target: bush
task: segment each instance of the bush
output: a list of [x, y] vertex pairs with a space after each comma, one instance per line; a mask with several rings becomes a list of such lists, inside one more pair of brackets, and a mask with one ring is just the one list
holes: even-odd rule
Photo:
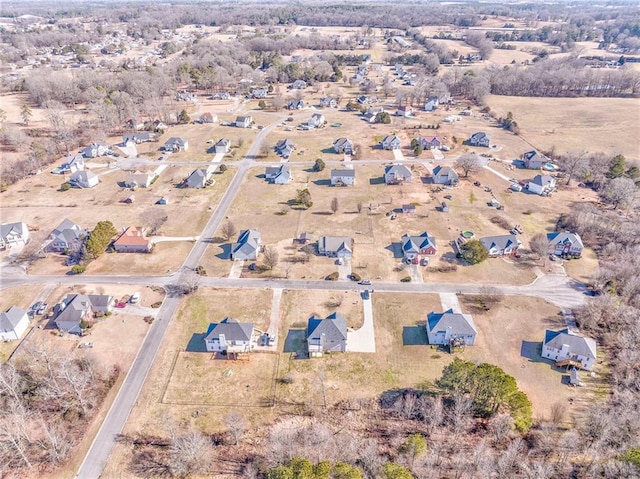
[[195, 272], [199, 275], [205, 276], [207, 275], [207, 271], [206, 270], [203, 266], [200, 265], [196, 267]]
[[162, 303], [162, 301], [159, 301], [154, 303], [151, 305], [151, 309], [152, 308], [156, 309], [161, 307]]
[[354, 281], [361, 281], [361, 276], [356, 273], [352, 273], [350, 277], [351, 280]]
[[85, 272], [86, 268], [86, 266], [82, 265], [74, 265], [71, 269], [71, 273], [74, 274], [81, 274]]
[[335, 281], [339, 278], [339, 274], [337, 271], [330, 274], [325, 277], [325, 280], [334, 281]]
[[221, 164], [218, 169], [220, 171], [218, 172], [224, 173], [228, 168], [225, 164]]
[[280, 379], [280, 382], [283, 384], [291, 384], [294, 382], [294, 378], [293, 375], [289, 374], [287, 374]]
[[409, 276], [405, 276], [407, 277], [404, 277], [399, 281], [404, 282], [411, 282], [411, 277]]
[[65, 182], [60, 186], [59, 191], [68, 191], [70, 188], [71, 190], [71, 185], [69, 182]]
[[489, 220], [493, 223], [507, 230], [511, 230], [511, 223], [505, 218], [501, 216], [494, 216]]

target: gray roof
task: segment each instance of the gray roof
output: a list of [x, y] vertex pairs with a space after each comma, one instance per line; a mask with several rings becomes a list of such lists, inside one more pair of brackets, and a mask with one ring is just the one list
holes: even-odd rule
[[344, 137], [340, 138], [339, 138], [334, 141], [333, 145], [337, 147], [345, 146], [351, 144], [351, 141], [348, 139]]
[[17, 222], [15, 223], [6, 223], [0, 225], [0, 237], [4, 238], [10, 234], [13, 233], [17, 234], [23, 237], [28, 230], [26, 223], [21, 222]]
[[480, 238], [479, 240], [487, 251], [491, 250], [493, 248], [502, 249], [519, 247], [519, 243], [516, 235], [508, 234], [510, 235], [502, 235], [486, 237]]
[[591, 338], [582, 336], [571, 331], [567, 328], [564, 329], [559, 331], [545, 330], [545, 334], [544, 345], [548, 347], [560, 350], [562, 349], [563, 345], [568, 345], [570, 353], [590, 358], [596, 359], [596, 342]]
[[281, 164], [283, 165], [266, 167], [265, 174], [268, 178], [274, 178], [278, 176], [283, 175], [290, 176], [291, 172], [289, 166], [285, 164]]
[[16, 306], [12, 306], [4, 312], [0, 313], [0, 330], [9, 331], [14, 330], [19, 323], [24, 317], [26, 314], [26, 312], [20, 308]]
[[531, 181], [531, 182], [540, 186], [547, 186], [551, 184], [555, 181], [553, 177], [549, 175], [536, 175]]
[[397, 135], [393, 134], [395, 135], [389, 135], [384, 138], [383, 137], [382, 143], [389, 143], [393, 141], [394, 142], [399, 142], [401, 141]]
[[111, 305], [113, 297], [109, 295], [87, 295], [93, 307], [100, 308], [105, 308]]
[[427, 327], [431, 332], [436, 333], [440, 331], [445, 331], [450, 328], [453, 334], [464, 334], [466, 335], [477, 334], [475, 324], [471, 315], [459, 313], [454, 313], [452, 309], [450, 309], [443, 313], [430, 313], [427, 317]]
[[70, 219], [65, 219], [59, 226], [52, 231], [51, 236], [55, 242], [56, 239], [64, 240], [67, 243], [71, 242], [83, 236], [85, 232], [83, 228], [69, 220]]
[[211, 176], [213, 172], [208, 168], [201, 169], [197, 169], [192, 172], [186, 180], [187, 187], [202, 187]]
[[180, 148], [184, 148], [187, 142], [188, 141], [183, 138], [177, 137], [170, 137], [165, 143], [165, 147], [174, 147], [174, 145], [179, 147]]
[[243, 122], [243, 123], [247, 121], [251, 121], [252, 119], [252, 117], [250, 116], [238, 116], [235, 122]]
[[476, 141], [478, 141], [485, 138], [488, 139], [488, 135], [486, 133], [482, 132], [477, 132], [473, 134], [472, 134], [470, 138]]
[[531, 161], [538, 162], [544, 162], [548, 161], [548, 159], [537, 151], [536, 150], [532, 150], [532, 151], [525, 152], [523, 155], [523, 160], [527, 162]]
[[320, 339], [323, 335], [326, 341], [338, 341], [347, 339], [347, 321], [345, 317], [338, 313], [333, 313], [324, 319], [312, 317], [308, 320], [307, 335], [307, 339]]
[[352, 251], [353, 240], [351, 237], [341, 236], [321, 236], [318, 241], [320, 249], [324, 249], [324, 251], [329, 252], [337, 252], [343, 250]]
[[573, 245], [577, 244], [581, 247], [583, 247], [583, 243], [579, 234], [570, 232], [556, 232], [552, 233], [548, 233], [547, 236], [548, 241], [554, 245], [561, 243], [570, 243]]
[[70, 180], [77, 181], [81, 181], [85, 183], [88, 183], [90, 179], [91, 179], [98, 176], [97, 175], [90, 171], [86, 170], [75, 171], [70, 177]]
[[385, 175], [389, 174], [393, 174], [397, 177], [411, 177], [412, 175], [411, 171], [408, 167], [404, 165], [395, 164], [385, 167]]
[[255, 229], [250, 229], [241, 231], [237, 242], [232, 245], [232, 254], [235, 256], [241, 256], [239, 259], [243, 257], [249, 257], [257, 253], [260, 246], [261, 235], [259, 231]]
[[230, 140], [225, 138], [221, 138], [215, 145], [216, 146], [225, 146], [225, 147], [230, 145]]
[[422, 249], [427, 248], [431, 246], [436, 249], [436, 239], [427, 232], [423, 232], [421, 235], [415, 236], [411, 236], [407, 234], [402, 236], [402, 252], [414, 251], [418, 252]]
[[92, 304], [90, 299], [87, 295], [77, 294], [67, 295], [63, 300], [65, 307], [58, 315], [55, 320], [56, 321], [67, 322], [74, 321], [79, 323], [87, 311], [91, 310]]
[[295, 146], [293, 142], [289, 139], [283, 139], [278, 142], [275, 147], [278, 151], [282, 150], [286, 148], [295, 149]]
[[436, 177], [441, 177], [458, 178], [458, 174], [457, 173], [453, 168], [446, 166], [441, 166], [439, 165], [434, 168], [433, 172], [433, 176]]
[[331, 172], [331, 177], [337, 177], [335, 176], [346, 177], [355, 177], [355, 170], [346, 168], [344, 169], [332, 169]]
[[253, 323], [240, 323], [235, 319], [227, 317], [219, 323], [212, 323], [210, 324], [206, 333], [205, 340], [206, 341], [217, 338], [221, 335], [224, 335], [226, 340], [233, 341], [250, 341], [253, 333]]

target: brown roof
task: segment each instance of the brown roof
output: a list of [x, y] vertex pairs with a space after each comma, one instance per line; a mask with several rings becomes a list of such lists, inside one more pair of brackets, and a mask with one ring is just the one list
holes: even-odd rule
[[128, 227], [122, 234], [114, 243], [115, 246], [135, 246], [142, 245], [146, 246], [149, 244], [149, 240], [144, 234], [144, 229], [141, 227]]

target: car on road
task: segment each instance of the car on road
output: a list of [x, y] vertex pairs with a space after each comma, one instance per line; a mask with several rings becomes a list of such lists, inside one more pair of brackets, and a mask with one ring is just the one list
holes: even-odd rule
[[37, 310], [35, 314], [42, 315], [46, 312], [48, 305], [47, 303], [41, 303], [41, 304]]
[[367, 279], [362, 279], [364, 280], [359, 281], [358, 284], [363, 285], [371, 285], [371, 281]]

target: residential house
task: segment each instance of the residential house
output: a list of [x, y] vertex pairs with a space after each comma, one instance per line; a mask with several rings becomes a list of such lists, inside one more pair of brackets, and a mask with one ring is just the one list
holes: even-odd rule
[[409, 106], [399, 106], [396, 112], [396, 116], [405, 117], [412, 117], [413, 115], [413, 108]]
[[69, 179], [69, 183], [73, 186], [83, 188], [91, 188], [97, 186], [99, 183], [99, 179], [97, 175], [92, 172], [87, 170], [77, 171], [71, 175]]
[[415, 214], [416, 208], [417, 207], [413, 204], [403, 204], [402, 207], [402, 213], [411, 215]]
[[100, 143], [92, 143], [80, 151], [83, 157], [88, 158], [94, 158], [104, 156], [113, 153], [108, 145]]
[[305, 104], [304, 100], [300, 99], [301, 100], [295, 100], [289, 101], [286, 107], [287, 109], [292, 110], [300, 110], [304, 108]]
[[342, 315], [335, 312], [323, 319], [318, 318], [314, 316], [308, 319], [307, 334], [307, 344], [309, 357], [321, 357], [323, 354], [331, 352], [346, 352], [347, 334], [347, 319]]
[[335, 236], [321, 236], [318, 240], [318, 252], [320, 255], [324, 255], [328, 257], [347, 258], [351, 258], [353, 251], [353, 239], [349, 237]]
[[545, 336], [542, 348], [542, 357], [555, 361], [556, 366], [572, 366], [591, 371], [597, 358], [596, 343], [592, 338], [586, 337], [573, 332], [566, 328], [559, 331], [545, 330]]
[[307, 125], [311, 127], [318, 128], [319, 128], [325, 125], [326, 121], [324, 115], [315, 112], [307, 122]]
[[233, 260], [256, 260], [258, 255], [262, 248], [261, 243], [261, 234], [257, 229], [242, 230], [239, 236], [237, 242], [232, 244], [231, 248], [230, 259]]
[[500, 235], [480, 238], [479, 240], [484, 248], [491, 257], [504, 256], [515, 256], [521, 244], [516, 235], [509, 234], [507, 235]]
[[61, 331], [73, 334], [81, 334], [85, 323], [89, 322], [94, 318], [96, 313], [105, 313], [110, 311], [113, 304], [113, 297], [104, 295], [95, 295], [71, 294], [64, 297], [59, 305], [57, 314], [54, 320], [56, 327]]
[[362, 54], [361, 57], [361, 61], [365, 64], [370, 64], [372, 61], [372, 56], [369, 54]]
[[222, 137], [214, 146], [214, 150], [216, 154], [221, 153], [228, 153], [230, 150], [231, 145], [231, 141], [229, 139], [223, 138]]
[[275, 147], [276, 152], [284, 158], [288, 158], [296, 148], [292, 141], [288, 139], [283, 139], [278, 142]]
[[150, 132], [137, 132], [123, 135], [123, 144], [128, 144], [126, 143], [132, 142], [136, 144], [153, 141], [157, 137], [156, 133]]
[[252, 90], [251, 95], [254, 99], [263, 99], [267, 97], [268, 93], [268, 89], [266, 88], [256, 88]]
[[251, 116], [238, 116], [235, 121], [235, 126], [239, 128], [250, 128], [252, 123], [253, 123], [253, 120]]
[[27, 245], [29, 238], [29, 232], [27, 224], [22, 222], [17, 222], [15, 223], [6, 223], [0, 225], [0, 250], [3, 250], [14, 245]]
[[188, 140], [184, 138], [176, 137], [170, 137], [166, 142], [163, 147], [162, 146], [163, 151], [170, 152], [179, 152], [188, 150]]
[[214, 93], [211, 97], [212, 100], [228, 100], [232, 97], [231, 96], [228, 92], [216, 92], [218, 93]]
[[85, 166], [85, 160], [83, 156], [79, 155], [69, 155], [66, 162], [62, 163], [62, 164], [59, 168], [61, 173], [73, 173], [84, 170]]
[[342, 137], [337, 139], [333, 142], [333, 148], [336, 153], [351, 154], [353, 153], [353, 143], [347, 138]]
[[[153, 130], [151, 131], [162, 133], [168, 129], [168, 125], [162, 121], [158, 119], [157, 119], [153, 121], [148, 125], [148, 129]], [[169, 115], [169, 120], [176, 122], [177, 122], [177, 117], [174, 113]]]
[[94, 314], [104, 314], [109, 313], [113, 311], [114, 304], [114, 300], [113, 296], [107, 295], [87, 295], [91, 303]]
[[529, 192], [540, 195], [545, 196], [551, 193], [555, 189], [556, 185], [556, 179], [549, 175], [536, 175], [527, 185]]
[[384, 137], [382, 141], [380, 143], [383, 149], [389, 150], [400, 149], [401, 147], [401, 140], [395, 135], [389, 135], [385, 137]]
[[348, 168], [344, 168], [342, 169], [332, 169], [331, 174], [330, 181], [332, 186], [346, 186], [355, 184], [355, 170]]
[[424, 110], [429, 112], [434, 111], [437, 109], [440, 103], [439, 98], [436, 96], [432, 96], [428, 98], [427, 99], [424, 106]]
[[526, 152], [522, 155], [522, 160], [525, 168], [538, 170], [542, 168], [545, 164], [549, 163], [549, 159], [535, 150], [530, 151]]
[[269, 183], [278, 184], [289, 184], [292, 180], [292, 174], [289, 166], [285, 164], [278, 165], [280, 166], [267, 167], [265, 173], [265, 177]]
[[0, 312], [0, 341], [11, 341], [20, 339], [28, 327], [29, 325], [29, 318], [27, 312], [16, 306], [12, 306], [4, 312]]
[[404, 259], [418, 265], [422, 256], [433, 255], [436, 253], [436, 239], [427, 232], [424, 232], [417, 236], [412, 236], [408, 234], [404, 234], [401, 239], [401, 244], [403, 256]]
[[210, 112], [206, 112], [202, 114], [198, 120], [198, 123], [204, 124], [205, 123], [214, 123], [218, 121], [218, 119], [217, 114], [215, 114]]
[[308, 85], [307, 84], [304, 80], [296, 80], [291, 84], [290, 88], [293, 89], [301, 90], [307, 88]]
[[571, 232], [555, 232], [553, 233], [548, 233], [547, 238], [549, 242], [549, 248], [550, 252], [558, 256], [565, 256], [580, 257], [584, 248], [583, 243], [579, 234]]
[[440, 345], [450, 345], [456, 341], [463, 341], [465, 345], [474, 345], [477, 332], [475, 324], [471, 315], [459, 313], [454, 313], [451, 308], [443, 313], [438, 313], [432, 312], [427, 315], [426, 326], [427, 335], [429, 344]]
[[293, 239], [293, 244], [296, 244], [305, 245], [311, 242], [313, 237], [313, 235], [309, 233], [303, 232], [298, 237]]
[[477, 132], [472, 134], [468, 141], [471, 146], [475, 146], [490, 147], [490, 138], [486, 133], [482, 132]]
[[194, 170], [185, 180], [184, 183], [185, 187], [190, 188], [204, 188], [211, 185], [215, 181], [211, 180], [215, 170], [215, 167], [210, 166], [208, 167]]
[[146, 235], [146, 231], [141, 227], [132, 227], [125, 228], [125, 231], [114, 241], [113, 245], [116, 252], [143, 252], [147, 253], [152, 250], [153, 244], [151, 240]]
[[459, 178], [457, 172], [453, 168], [445, 166], [445, 167], [439, 165], [434, 168], [432, 177], [435, 184], [439, 184], [453, 186], [457, 184]]
[[337, 100], [331, 97], [324, 97], [320, 99], [320, 106], [323, 108], [337, 108], [338, 104]]
[[386, 185], [397, 185], [405, 183], [411, 183], [412, 179], [412, 173], [410, 169], [406, 166], [401, 164], [396, 164], [385, 167], [384, 177]]
[[370, 123], [375, 123], [376, 121], [377, 116], [378, 112], [373, 109], [369, 109], [368, 111], [362, 114], [362, 119], [367, 122]]
[[61, 253], [69, 251], [78, 251], [87, 234], [87, 230], [67, 219], [65, 219], [58, 227], [53, 230], [49, 236], [48, 241], [45, 247], [45, 251]]
[[418, 144], [425, 150], [439, 149], [442, 145], [441, 139], [436, 136], [419, 136], [418, 139]]
[[253, 323], [240, 323], [235, 319], [227, 317], [219, 323], [211, 323], [208, 328], [204, 339], [206, 350], [209, 352], [224, 353], [229, 354], [250, 352], [253, 346], [252, 340], [253, 334]]
[[148, 188], [152, 183], [156, 176], [155, 172], [151, 172], [143, 173], [138, 171], [134, 171], [136, 172], [129, 173], [124, 181], [125, 187], [130, 188]]
[[371, 103], [374, 101], [373, 99], [366, 96], [360, 96], [357, 98], [357, 102], [360, 104], [366, 104]]

